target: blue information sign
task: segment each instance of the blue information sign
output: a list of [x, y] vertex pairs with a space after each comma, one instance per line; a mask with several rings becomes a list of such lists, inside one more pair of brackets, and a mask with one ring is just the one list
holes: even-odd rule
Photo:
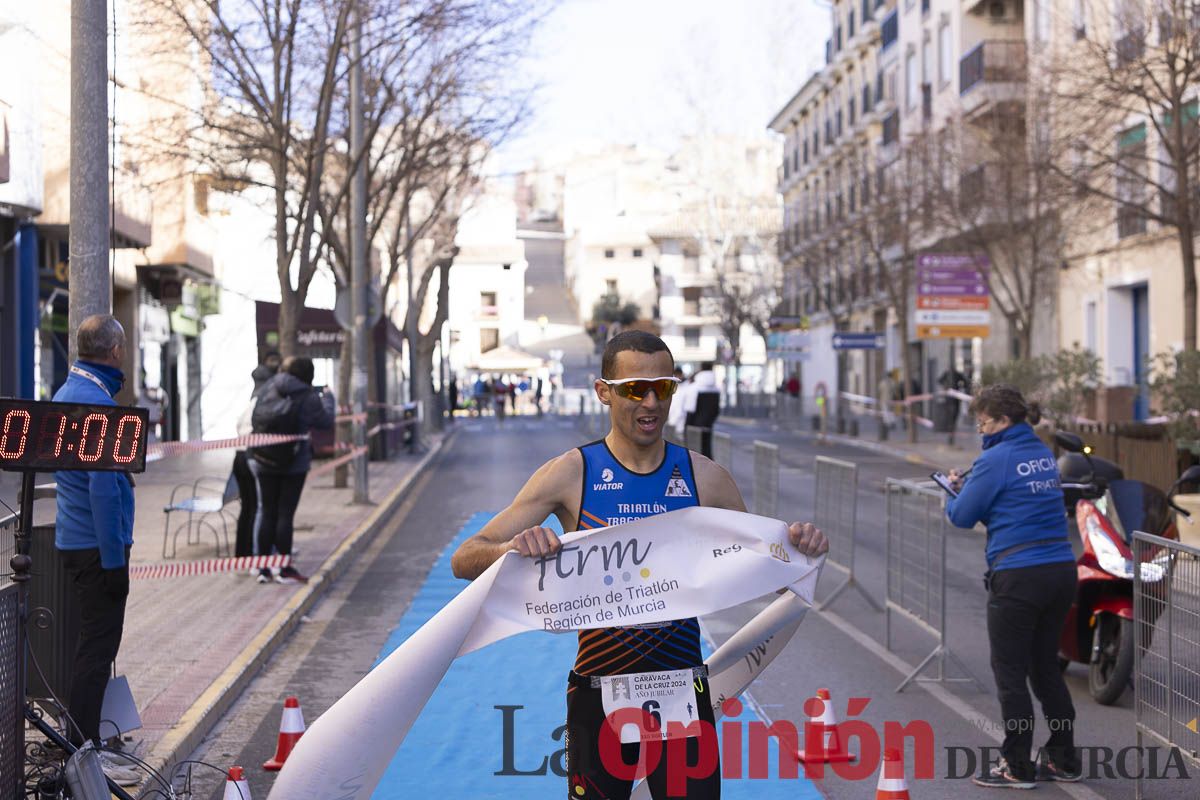
[[856, 349], [879, 350], [886, 348], [886, 338], [883, 333], [865, 332], [837, 332], [833, 335], [832, 342], [834, 350]]

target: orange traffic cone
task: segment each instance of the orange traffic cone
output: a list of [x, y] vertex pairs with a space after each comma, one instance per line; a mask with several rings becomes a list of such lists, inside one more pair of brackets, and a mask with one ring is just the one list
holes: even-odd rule
[[251, 796], [247, 780], [245, 779], [243, 767], [239, 766], [234, 766], [229, 769], [226, 785], [223, 796], [223, 800], [251, 800]]
[[903, 758], [899, 751], [893, 749], [885, 751], [881, 772], [874, 800], [910, 800], [907, 784], [904, 775], [904, 763]]
[[821, 687], [817, 692], [817, 698], [806, 701], [805, 706], [810, 716], [810, 723], [822, 725], [823, 743], [807, 742], [809, 726], [806, 726], [805, 749], [798, 753], [798, 758], [801, 763], [817, 763], [852, 762], [856, 760], [856, 756], [845, 749], [837, 730], [838, 724], [831, 699], [829, 690]]
[[278, 739], [276, 754], [262, 765], [264, 769], [270, 771], [277, 771], [282, 768], [288, 757], [306, 729], [298, 698], [289, 695], [285, 700]]

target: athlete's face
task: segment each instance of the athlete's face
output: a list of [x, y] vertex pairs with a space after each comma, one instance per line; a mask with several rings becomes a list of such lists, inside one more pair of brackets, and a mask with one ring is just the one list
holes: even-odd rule
[[[601, 402], [611, 407], [611, 420], [614, 430], [637, 445], [649, 445], [659, 440], [668, 415], [671, 399], [661, 400], [656, 391], [648, 391], [640, 401], [621, 396], [609, 385], [597, 380], [595, 387]], [[674, 368], [673, 360], [669, 352], [663, 351], [650, 354], [631, 351], [622, 351], [616, 355], [616, 371], [610, 380], [620, 380], [632, 378], [658, 378], [671, 376]]]

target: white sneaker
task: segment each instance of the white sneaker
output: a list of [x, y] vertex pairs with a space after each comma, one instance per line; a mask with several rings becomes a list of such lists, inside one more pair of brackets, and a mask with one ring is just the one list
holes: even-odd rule
[[143, 774], [135, 765], [120, 758], [103, 752], [100, 756], [102, 770], [107, 778], [120, 786], [127, 787], [137, 786], [142, 782]]

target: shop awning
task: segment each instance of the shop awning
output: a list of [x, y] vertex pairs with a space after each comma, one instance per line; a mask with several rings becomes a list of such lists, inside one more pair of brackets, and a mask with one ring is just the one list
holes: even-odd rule
[[508, 346], [500, 346], [482, 354], [472, 363], [468, 365], [468, 369], [479, 372], [490, 373], [519, 373], [532, 372], [540, 369], [545, 366], [545, 360], [516, 348]]
[[[297, 331], [297, 345], [296, 354], [313, 358], [336, 358], [340, 356], [342, 343], [348, 334], [338, 323], [332, 310], [303, 307], [300, 312]], [[265, 301], [256, 301], [256, 319], [257, 339], [260, 355], [267, 351], [279, 349], [278, 321], [279, 317], [279, 304]], [[404, 336], [389, 319], [383, 318], [373, 327], [372, 334], [376, 347], [388, 347], [397, 352], [401, 351]]]

